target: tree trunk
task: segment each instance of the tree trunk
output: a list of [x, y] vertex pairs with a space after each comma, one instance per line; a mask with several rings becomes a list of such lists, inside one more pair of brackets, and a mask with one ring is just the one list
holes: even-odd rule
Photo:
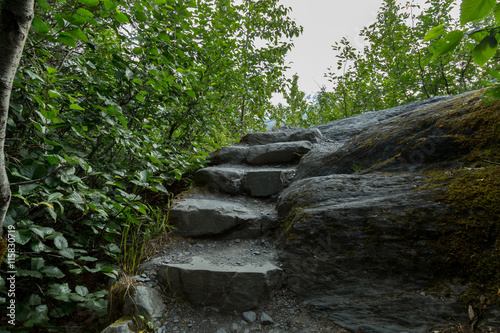
[[0, 12], [0, 236], [3, 231], [3, 224], [7, 210], [9, 206], [11, 194], [5, 167], [4, 147], [9, 107], [10, 98], [12, 86], [32, 20], [34, 16], [34, 0], [2, 0]]

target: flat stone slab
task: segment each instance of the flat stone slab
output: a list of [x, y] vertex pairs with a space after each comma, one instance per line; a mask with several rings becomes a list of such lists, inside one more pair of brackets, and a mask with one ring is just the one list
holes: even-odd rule
[[273, 293], [282, 287], [282, 270], [270, 262], [266, 260], [238, 265], [231, 263], [226, 264], [195, 256], [190, 263], [182, 264], [167, 264], [160, 267], [158, 271], [160, 282], [168, 286], [170, 293], [197, 305], [214, 306], [223, 311], [246, 311], [254, 308], [271, 299]]
[[233, 202], [214, 200], [193, 198], [191, 199], [185, 199], [176, 202], [170, 211], [170, 220], [177, 229], [176, 233], [184, 237], [194, 237], [219, 235], [229, 231], [241, 225], [259, 225], [262, 216], [257, 210], [251, 209], [239, 203]]
[[295, 172], [295, 168], [271, 168], [255, 167], [251, 168], [242, 166], [215, 166], [198, 170], [195, 174], [195, 181], [196, 185], [204, 187], [212, 192], [222, 192], [232, 194], [248, 194], [255, 197], [266, 197], [281, 192], [291, 181]]
[[290, 163], [300, 159], [305, 154], [311, 150], [312, 146], [311, 142], [307, 141], [297, 141], [293, 142], [272, 143], [264, 145], [250, 146], [248, 149], [248, 153], [246, 160], [249, 164], [256, 165], [282, 163]]
[[254, 133], [250, 133], [244, 136], [241, 140], [242, 143], [250, 145], [261, 145], [280, 142], [304, 141], [308, 141], [312, 143], [316, 143], [320, 142], [324, 140], [322, 133], [316, 128], [310, 128], [306, 129], [302, 128], [289, 128], [280, 130]]

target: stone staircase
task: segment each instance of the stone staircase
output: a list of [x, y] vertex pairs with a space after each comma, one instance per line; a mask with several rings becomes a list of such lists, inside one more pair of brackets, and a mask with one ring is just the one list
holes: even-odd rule
[[199, 170], [195, 175], [196, 188], [175, 199], [170, 212], [170, 221], [176, 228], [176, 234], [197, 244], [188, 251], [172, 251], [171, 260], [161, 260], [157, 262], [159, 280], [169, 293], [185, 300], [194, 305], [209, 306], [222, 311], [245, 311], [255, 308], [271, 299], [272, 295], [282, 287], [283, 272], [277, 260], [277, 255], [269, 238], [276, 223], [275, 203], [279, 193], [288, 186], [294, 176], [296, 165], [300, 158], [311, 149], [312, 144], [322, 140], [322, 134], [317, 130], [284, 129], [278, 132], [254, 133], [245, 136], [238, 145], [225, 147], [211, 154], [209, 162], [212, 166]]

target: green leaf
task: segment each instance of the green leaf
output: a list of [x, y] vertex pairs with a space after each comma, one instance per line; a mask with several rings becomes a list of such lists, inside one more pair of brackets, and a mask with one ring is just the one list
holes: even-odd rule
[[434, 27], [428, 31], [428, 32], [424, 38], [424, 41], [429, 41], [439, 37], [440, 36], [446, 32], [446, 31], [443, 25], [439, 25], [439, 26]]
[[45, 263], [43, 258], [32, 258], [31, 261], [31, 269], [37, 271], [38, 271], [41, 269], [45, 266]]
[[64, 249], [68, 247], [68, 242], [64, 236], [59, 236], [54, 239], [54, 245], [60, 250]]
[[79, 29], [75, 29], [68, 31], [74, 38], [82, 40], [86, 42], [88, 41], [88, 37], [87, 36], [82, 30], [78, 28]]
[[84, 297], [89, 293], [88, 289], [84, 286], [76, 286], [75, 290], [80, 296]]
[[49, 27], [39, 18], [35, 16], [32, 21], [32, 25], [33, 27], [38, 33], [43, 34], [47, 34], [49, 31]]
[[54, 232], [54, 229], [49, 227], [45, 227], [34, 225], [30, 227], [31, 231], [43, 239]]
[[65, 248], [61, 250], [60, 249], [59, 254], [60, 254], [65, 257], [70, 259], [74, 259], [75, 257], [75, 253], [73, 249], [71, 248]]
[[99, 0], [78, 0], [79, 2], [88, 6], [97, 6], [99, 4]]
[[50, 98], [56, 98], [61, 97], [61, 94], [58, 92], [54, 90], [49, 90], [48, 93]]
[[114, 10], [117, 8], [117, 3], [116, 5], [113, 1], [107, 0], [103, 0], [103, 3], [105, 10], [109, 11]]
[[135, 96], [136, 99], [141, 102], [145, 102], [145, 100], [144, 96], [143, 96], [139, 94]]
[[438, 42], [436, 49], [433, 54], [432, 60], [436, 59], [438, 56], [446, 54], [452, 52], [460, 43], [464, 35], [463, 31], [456, 30], [452, 31], [445, 35], [443, 39], [439, 40], [439, 44]]
[[58, 39], [57, 37], [58, 42], [63, 43], [68, 46], [72, 47], [76, 47], [76, 42], [73, 36], [72, 36], [68, 33], [64, 33], [64, 32], [59, 34]]
[[54, 68], [47, 66], [47, 68], [46, 69], [48, 74], [54, 74], [58, 72], [58, 70]]
[[51, 277], [61, 278], [65, 276], [65, 275], [59, 268], [52, 266], [47, 266], [42, 269], [41, 272], [45, 274], [46, 276]]
[[126, 117], [124, 117], [120, 115], [118, 116], [117, 117], [117, 118], [122, 125], [125, 129], [128, 129], [128, 124], [125, 118]]
[[49, 163], [53, 165], [58, 165], [62, 160], [62, 158], [60, 156], [56, 155], [45, 155], [46, 158]]
[[494, 9], [493, 14], [494, 12], [495, 22], [498, 24], [500, 24], [500, 3], [497, 3]]
[[78, 14], [86, 17], [94, 17], [94, 14], [88, 10], [83, 8], [79, 8], [77, 11]]
[[486, 70], [488, 73], [489, 74], [495, 78], [500, 81], [500, 72], [499, 72], [495, 70], [490, 68], [486, 68]]
[[481, 67], [485, 65], [495, 54], [498, 47], [498, 42], [494, 35], [489, 35], [484, 38], [476, 47], [473, 51], [472, 56], [473, 61]]
[[461, 12], [460, 16], [461, 24], [464, 25], [469, 22], [480, 20], [490, 13], [496, 4], [496, 0], [462, 0], [461, 7], [460, 5]]
[[71, 104], [70, 107], [70, 109], [75, 110], [77, 110], [84, 111], [85, 109], [81, 107], [80, 106], [75, 104]]
[[118, 13], [114, 15], [115, 20], [122, 24], [124, 23], [128, 23], [130, 22], [129, 19], [126, 14], [120, 13]]

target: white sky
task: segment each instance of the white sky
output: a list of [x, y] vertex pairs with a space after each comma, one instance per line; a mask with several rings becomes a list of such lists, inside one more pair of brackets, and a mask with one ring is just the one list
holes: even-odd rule
[[294, 39], [295, 48], [291, 51], [287, 57], [288, 66], [292, 68], [288, 72], [288, 77], [292, 77], [296, 72], [299, 76], [299, 89], [307, 93], [319, 91], [321, 86], [326, 86], [327, 90], [331, 90], [331, 83], [324, 76], [329, 67], [336, 67], [336, 61], [335, 54], [331, 47], [336, 42], [345, 37], [358, 49], [363, 49], [363, 40], [358, 37], [360, 30], [374, 22], [382, 0], [280, 0], [280, 3], [287, 7], [292, 7], [293, 11], [289, 16], [305, 29], [299, 38]]

